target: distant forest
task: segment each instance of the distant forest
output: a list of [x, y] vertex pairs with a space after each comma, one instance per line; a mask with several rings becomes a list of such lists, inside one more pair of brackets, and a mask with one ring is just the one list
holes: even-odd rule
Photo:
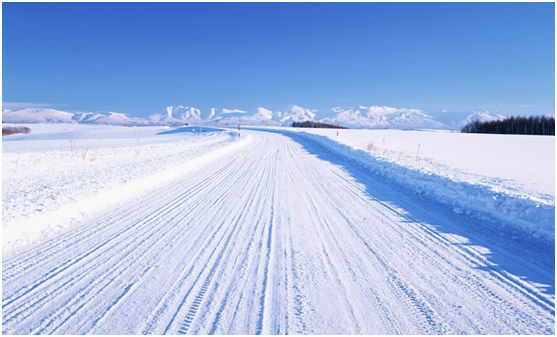
[[[303, 122], [294, 122], [290, 125], [293, 127], [312, 128], [337, 128], [337, 125], [330, 124], [312, 121], [305, 121]], [[339, 126], [338, 127], [338, 128], [343, 129], [348, 129], [347, 127]]]
[[7, 136], [17, 134], [26, 134], [30, 133], [31, 130], [27, 127], [15, 126], [17, 127], [7, 126], [3, 126], [2, 129], [2, 136]]
[[470, 122], [461, 128], [461, 132], [466, 133], [478, 133], [501, 134], [514, 134], [537, 135], [555, 135], [555, 118], [552, 116], [545, 116], [515, 117], [514, 116], [503, 120], [489, 121], [484, 122], [476, 121]]

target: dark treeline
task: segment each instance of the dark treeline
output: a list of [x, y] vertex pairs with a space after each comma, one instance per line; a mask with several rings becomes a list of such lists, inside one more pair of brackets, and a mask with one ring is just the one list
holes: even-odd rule
[[30, 133], [31, 130], [27, 127], [23, 127], [19, 126], [15, 127], [7, 126], [3, 126], [2, 129], [2, 136], [6, 136], [16, 134], [26, 134]]
[[476, 121], [470, 122], [463, 127], [462, 126], [461, 132], [466, 133], [479, 133], [502, 134], [515, 134], [538, 135], [555, 135], [555, 118], [552, 116], [545, 116], [515, 117], [514, 116], [503, 120], [489, 121], [484, 122]]
[[[324, 123], [312, 121], [305, 121], [303, 122], [294, 122], [290, 125], [293, 127], [314, 128], [337, 128], [337, 124], [335, 125]], [[338, 128], [343, 129], [347, 129], [347, 127], [345, 127], [339, 126]]]

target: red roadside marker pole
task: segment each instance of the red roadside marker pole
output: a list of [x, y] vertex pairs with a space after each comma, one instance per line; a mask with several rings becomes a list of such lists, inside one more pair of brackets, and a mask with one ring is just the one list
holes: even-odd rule
[[241, 137], [241, 126], [242, 125], [238, 124], [238, 136]]
[[337, 123], [337, 138], [339, 135], [339, 123]]

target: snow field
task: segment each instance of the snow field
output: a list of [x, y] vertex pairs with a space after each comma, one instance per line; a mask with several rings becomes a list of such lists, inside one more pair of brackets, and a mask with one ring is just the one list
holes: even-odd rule
[[301, 129], [298, 133], [282, 128], [294, 137], [309, 138], [318, 142], [328, 149], [366, 167], [375, 173], [418, 194], [449, 206], [456, 213], [462, 213], [491, 222], [494, 228], [516, 239], [524, 235], [553, 242], [555, 234], [554, 161], [555, 154], [553, 137], [474, 135], [444, 132], [377, 130], [341, 130], [338, 138], [334, 129]]
[[192, 127], [183, 129], [107, 127], [47, 125], [34, 125], [32, 134], [25, 136], [14, 136], [3, 142], [2, 171], [2, 192], [3, 252], [7, 253], [15, 248], [46, 239], [55, 233], [90, 216], [122, 202], [139, 198], [158, 186], [168, 183], [204, 166], [216, 159], [238, 150], [250, 142], [249, 136], [239, 139], [233, 134], [216, 129], [206, 130], [202, 136], [195, 133]]
[[2, 259], [3, 292], [2, 327], [4, 334], [402, 334], [555, 334], [554, 261], [550, 249], [540, 250], [485, 230], [467, 216], [456, 214], [435, 202], [429, 202], [336, 153], [316, 141], [302, 136], [248, 131], [251, 140], [240, 150], [220, 158], [170, 184], [162, 185], [143, 197], [110, 209], [52, 238]]

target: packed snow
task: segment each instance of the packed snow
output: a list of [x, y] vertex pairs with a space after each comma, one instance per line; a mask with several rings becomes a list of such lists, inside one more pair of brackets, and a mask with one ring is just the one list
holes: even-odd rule
[[296, 129], [306, 134], [313, 134], [315, 139], [331, 150], [368, 167], [371, 171], [406, 187], [409, 191], [448, 205], [456, 212], [491, 220], [494, 227], [512, 237], [532, 236], [554, 241], [555, 233], [555, 148], [554, 137], [541, 136], [468, 134], [434, 131], [303, 129]]
[[[496, 176], [481, 159], [492, 155], [503, 160], [505, 153], [489, 154], [482, 152], [520, 145], [511, 138], [498, 138], [435, 132], [339, 130], [308, 130], [267, 127], [243, 130], [203, 125], [176, 128], [160, 127], [124, 127], [68, 124], [31, 126], [31, 134], [3, 137], [3, 193], [2, 330], [4, 334], [466, 334], [555, 334], [555, 260], [554, 227], [548, 228], [546, 215], [555, 207], [538, 187], [541, 182], [520, 180], [521, 172], [501, 178], [498, 192]], [[522, 138], [527, 143], [538, 146], [538, 155], [555, 153], [545, 140]], [[461, 151], [462, 156], [445, 153], [451, 147]], [[530, 202], [536, 202], [538, 207], [519, 210]], [[521, 184], [531, 189], [519, 193]], [[469, 151], [467, 143], [478, 147]], [[503, 202], [489, 201], [495, 196]]]
[[129, 199], [137, 198], [163, 183], [177, 179], [195, 168], [242, 146], [248, 139], [237, 140], [236, 135], [216, 128], [196, 127], [167, 128], [161, 127], [140, 128], [55, 124], [51, 125], [29, 125], [33, 134], [3, 137], [2, 172], [2, 199], [3, 249], [5, 253], [17, 247], [47, 238], [59, 231], [83, 219]]

